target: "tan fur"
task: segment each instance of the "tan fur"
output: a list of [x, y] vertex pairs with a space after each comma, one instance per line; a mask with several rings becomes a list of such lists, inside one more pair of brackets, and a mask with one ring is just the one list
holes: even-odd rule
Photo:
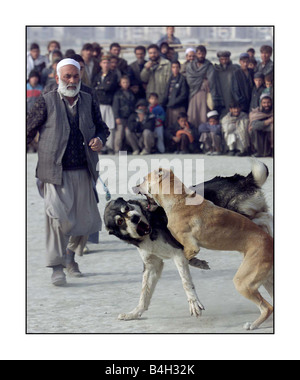
[[[247, 218], [235, 212], [216, 206], [184, 186], [178, 178], [174, 176], [173, 172], [165, 169], [161, 169], [148, 174], [143, 184], [139, 186], [140, 192], [151, 196], [158, 204], [164, 208], [168, 218], [168, 227], [173, 236], [184, 246], [184, 253], [188, 261], [197, 255], [201, 247], [214, 250], [238, 251], [244, 254], [244, 259], [233, 280], [236, 288], [242, 295], [255, 303], [261, 311], [261, 316], [254, 322], [245, 324], [246, 329], [255, 329], [268, 318], [273, 311], [273, 307], [262, 297], [258, 290], [260, 286], [264, 285], [269, 294], [273, 295], [273, 238], [261, 228]], [[168, 193], [162, 189], [169, 189]]]

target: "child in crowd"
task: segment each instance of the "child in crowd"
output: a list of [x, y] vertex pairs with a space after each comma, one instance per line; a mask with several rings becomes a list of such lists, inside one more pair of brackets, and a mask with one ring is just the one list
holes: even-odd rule
[[222, 151], [222, 141], [221, 126], [219, 122], [219, 116], [218, 111], [215, 110], [208, 112], [207, 117], [208, 121], [205, 123], [203, 123], [199, 126], [198, 131], [200, 136], [199, 140], [200, 144], [203, 148], [202, 150], [208, 155], [221, 155]]
[[260, 97], [263, 92], [265, 88], [264, 81], [264, 75], [260, 72], [258, 72], [254, 74], [254, 80], [255, 86], [253, 87], [250, 105], [250, 112], [254, 109], [258, 107], [260, 104]]
[[265, 87], [267, 87], [263, 90], [262, 94], [268, 94], [273, 100], [273, 75], [271, 74], [267, 75], [266, 74], [264, 81], [265, 79]]
[[29, 78], [27, 84], [27, 111], [28, 113], [37, 99], [41, 94], [43, 87], [40, 83], [40, 74], [36, 71], [32, 70], [29, 75]]
[[155, 132], [154, 132], [156, 139], [156, 147], [159, 153], [164, 153], [165, 151], [164, 138], [164, 130], [165, 112], [163, 108], [158, 104], [158, 94], [156, 93], [150, 93], [148, 100], [149, 104], [149, 112], [155, 115]]
[[115, 119], [115, 123], [116, 127], [115, 129], [114, 148], [114, 152], [117, 153], [122, 150], [125, 133], [125, 128], [126, 128], [129, 116], [133, 113], [135, 109], [135, 105], [136, 101], [133, 93], [130, 89], [130, 79], [126, 76], [122, 76], [120, 82], [120, 89], [116, 91], [113, 100], [113, 104], [112, 106]]
[[169, 145], [173, 151], [175, 147], [175, 154], [181, 154], [192, 153], [195, 151], [196, 131], [195, 127], [188, 121], [188, 115], [184, 112], [180, 112], [178, 115], [177, 121], [170, 130], [168, 128], [167, 135], [170, 141]]

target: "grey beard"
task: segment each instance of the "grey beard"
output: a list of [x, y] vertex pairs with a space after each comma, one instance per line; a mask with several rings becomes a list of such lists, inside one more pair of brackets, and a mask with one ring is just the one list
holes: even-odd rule
[[[76, 90], [70, 89], [67, 88], [72, 86], [68, 85], [63, 81], [59, 78], [58, 92], [62, 95], [68, 97], [74, 97], [79, 93], [81, 84], [81, 79], [79, 82], [76, 86]], [[74, 86], [73, 84], [72, 88]]]

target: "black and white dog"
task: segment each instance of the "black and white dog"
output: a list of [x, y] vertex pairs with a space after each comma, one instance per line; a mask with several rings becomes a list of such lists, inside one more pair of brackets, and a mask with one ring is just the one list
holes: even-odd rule
[[[162, 207], [150, 204], [146, 199], [125, 201], [122, 197], [109, 202], [106, 206], [104, 213], [105, 226], [109, 233], [137, 247], [144, 263], [144, 270], [140, 300], [136, 308], [128, 313], [119, 315], [119, 319], [127, 320], [139, 318], [144, 311], [148, 309], [153, 292], [162, 272], [163, 266], [163, 260], [172, 258], [177, 266], [190, 307], [190, 314], [198, 317], [204, 309], [196, 293], [189, 268], [189, 264], [202, 269], [209, 269], [208, 264], [204, 261], [195, 258], [189, 261], [184, 257], [182, 245], [172, 236], [167, 227], [168, 219]], [[268, 212], [268, 208], [261, 187], [265, 182], [268, 176], [268, 167], [259, 161], [254, 159], [251, 172], [246, 177], [237, 174], [231, 177], [216, 177], [202, 184], [192, 187], [196, 192], [200, 192], [204, 188], [204, 197], [217, 205], [240, 213], [251, 219], [272, 235], [272, 217]]]

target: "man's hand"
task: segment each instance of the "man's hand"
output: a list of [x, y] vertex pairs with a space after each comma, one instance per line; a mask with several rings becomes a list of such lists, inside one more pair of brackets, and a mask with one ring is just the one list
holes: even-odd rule
[[103, 146], [102, 141], [98, 138], [94, 138], [90, 140], [89, 145], [93, 151], [100, 152]]

